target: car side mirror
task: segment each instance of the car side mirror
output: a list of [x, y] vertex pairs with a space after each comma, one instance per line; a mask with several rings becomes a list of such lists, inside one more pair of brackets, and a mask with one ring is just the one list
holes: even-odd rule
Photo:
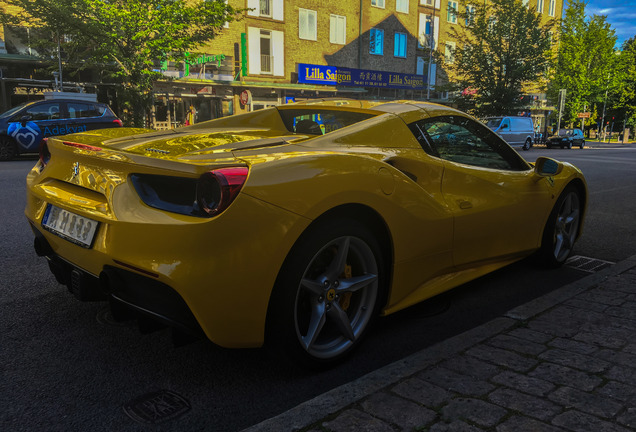
[[508, 124], [504, 124], [501, 126], [501, 130], [505, 130], [510, 128], [509, 127]]
[[547, 177], [557, 175], [563, 170], [563, 164], [556, 160], [550, 158], [544, 157], [539, 157], [535, 163], [535, 173], [542, 177]]
[[20, 120], [19, 120], [22, 126], [22, 127], [26, 127], [26, 123], [31, 120], [31, 116], [29, 115], [25, 115], [21, 117]]

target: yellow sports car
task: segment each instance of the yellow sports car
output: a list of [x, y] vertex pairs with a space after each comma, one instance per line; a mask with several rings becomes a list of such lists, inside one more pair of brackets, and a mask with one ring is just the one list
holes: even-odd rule
[[582, 173], [572, 165], [541, 157], [532, 166], [486, 126], [460, 111], [434, 104], [413, 102], [376, 103], [347, 100], [328, 100], [275, 107], [162, 132], [126, 128], [108, 129], [51, 138], [41, 149], [40, 159], [28, 176], [26, 215], [34, 231], [36, 253], [46, 257], [56, 279], [82, 300], [109, 300], [116, 319], [132, 311], [136, 317], [157, 319], [183, 332], [203, 335], [222, 347], [257, 347], [267, 343], [308, 365], [327, 366], [343, 359], [359, 344], [375, 317], [393, 313], [534, 253], [552, 267], [565, 262], [581, 232], [588, 191]]

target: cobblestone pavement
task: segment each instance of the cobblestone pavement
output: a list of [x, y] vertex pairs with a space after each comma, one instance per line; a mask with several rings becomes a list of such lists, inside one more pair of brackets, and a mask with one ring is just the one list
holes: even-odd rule
[[273, 431], [343, 432], [348, 431], [382, 432], [411, 431], [495, 431], [499, 432], [580, 431], [636, 431], [636, 255], [598, 273], [593, 274], [510, 311], [504, 316], [385, 367], [315, 398], [246, 430], [250, 432]]

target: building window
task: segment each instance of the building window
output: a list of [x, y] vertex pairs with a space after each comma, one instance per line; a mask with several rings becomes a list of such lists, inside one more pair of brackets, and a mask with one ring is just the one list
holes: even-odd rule
[[549, 7], [549, 16], [554, 17], [555, 15], [556, 4], [556, 0], [550, 0]]
[[537, 12], [542, 14], [543, 13], [544, 5], [544, 0], [537, 0]]
[[435, 42], [437, 31], [435, 28], [434, 22], [438, 23], [438, 17], [435, 17], [435, 21], [433, 21], [433, 16], [425, 14], [420, 14], [419, 21], [419, 27], [418, 48], [435, 48], [436, 44]]
[[434, 0], [420, 0], [419, 4], [422, 5], [429, 6], [433, 6], [434, 2]]
[[272, 61], [271, 32], [267, 30], [260, 30], [260, 45], [261, 67], [261, 73], [266, 74], [272, 74], [273, 71], [272, 66]]
[[454, 24], [457, 23], [457, 13], [458, 5], [457, 1], [450, 1], [448, 2], [447, 15], [447, 21]]
[[370, 54], [383, 55], [384, 30], [372, 28], [370, 31]]
[[397, 57], [406, 58], [407, 54], [406, 43], [407, 45], [407, 35], [404, 33], [395, 32], [394, 37], [394, 56]]
[[371, 5], [377, 7], [381, 8], [385, 8], [385, 0], [371, 0]]
[[272, 8], [271, 1], [273, 0], [260, 0], [259, 3], [259, 15], [265, 17], [272, 17]]
[[396, 0], [396, 10], [397, 12], [408, 13], [409, 11], [409, 0]]
[[522, 5], [527, 8], [529, 7], [529, 0], [522, 0]]
[[428, 59], [423, 57], [417, 57], [417, 61], [416, 72], [417, 75], [427, 75], [427, 82], [429, 86], [434, 86], [436, 83], [436, 65], [434, 62], [430, 63]]
[[445, 63], [449, 64], [453, 64], [455, 61], [455, 55], [456, 43], [454, 42], [450, 42], [450, 41], [445, 43]]
[[474, 26], [476, 17], [476, 7], [473, 5], [467, 5], [466, 8], [466, 21], [465, 23], [467, 27], [471, 27]]
[[299, 8], [299, 38], [302, 39], [313, 40], [317, 40], [317, 13], [316, 11]]
[[346, 44], [346, 17], [332, 14], [330, 17], [330, 43], [337, 44]]

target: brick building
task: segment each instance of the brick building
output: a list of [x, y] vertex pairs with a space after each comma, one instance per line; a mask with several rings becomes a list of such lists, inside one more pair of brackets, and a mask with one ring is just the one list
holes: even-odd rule
[[[228, 0], [233, 7], [248, 10], [241, 19], [227, 24], [219, 35], [202, 47], [185, 62], [156, 65], [166, 78], [155, 84], [155, 106], [151, 124], [158, 129], [170, 128], [183, 123], [191, 106], [196, 113], [194, 122], [300, 100], [335, 96], [369, 99], [414, 99], [446, 102], [449, 94], [439, 91], [450, 78], [444, 64], [453, 61], [453, 51], [458, 45], [451, 35], [451, 27], [465, 25], [454, 12], [473, 7], [458, 0]], [[563, 0], [520, 0], [528, 7], [540, 13], [544, 22], [562, 16]], [[487, 7], [487, 0], [479, 0], [474, 7]], [[539, 87], [528, 91], [540, 96]], [[439, 54], [440, 62], [436, 64], [434, 52]], [[0, 61], [3, 47], [0, 42]]]

